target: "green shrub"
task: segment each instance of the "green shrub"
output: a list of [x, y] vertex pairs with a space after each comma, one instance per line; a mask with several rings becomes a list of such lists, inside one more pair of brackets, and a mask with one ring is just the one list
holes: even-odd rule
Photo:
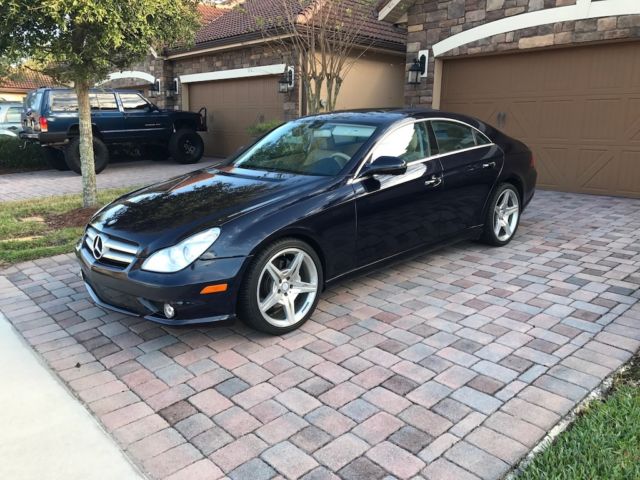
[[282, 120], [267, 120], [269, 121], [260, 122], [256, 124], [249, 126], [246, 130], [251, 137], [256, 138], [261, 136], [284, 123]]
[[17, 138], [5, 136], [0, 136], [0, 171], [13, 170], [31, 170], [48, 168], [42, 155], [41, 147], [39, 145], [29, 142], [25, 146], [24, 141]]

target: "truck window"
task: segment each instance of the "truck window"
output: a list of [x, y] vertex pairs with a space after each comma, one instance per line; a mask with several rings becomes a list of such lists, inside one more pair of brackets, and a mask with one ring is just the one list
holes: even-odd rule
[[78, 112], [78, 106], [77, 97], [75, 93], [71, 92], [57, 92], [53, 91], [50, 95], [51, 111], [54, 112]]
[[111, 93], [94, 93], [90, 95], [90, 102], [92, 111], [118, 111], [118, 108], [115, 97], [115, 94]]
[[149, 104], [141, 95], [134, 93], [120, 93], [120, 97], [123, 107], [125, 111], [147, 111], [149, 108]]

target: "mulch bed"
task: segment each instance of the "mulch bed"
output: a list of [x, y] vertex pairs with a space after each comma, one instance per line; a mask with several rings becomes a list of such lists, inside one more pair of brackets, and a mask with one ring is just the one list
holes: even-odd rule
[[53, 228], [58, 229], [72, 227], [83, 227], [88, 223], [92, 216], [98, 209], [97, 207], [89, 207], [85, 208], [80, 208], [69, 211], [62, 214], [54, 214], [46, 216], [46, 221], [47, 225]]

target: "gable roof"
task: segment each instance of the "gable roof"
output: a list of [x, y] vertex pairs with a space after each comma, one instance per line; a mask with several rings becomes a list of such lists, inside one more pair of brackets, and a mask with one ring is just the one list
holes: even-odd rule
[[202, 18], [202, 25], [206, 27], [209, 23], [218, 18], [226, 12], [228, 12], [228, 9], [218, 7], [214, 5], [211, 5], [200, 3], [197, 7], [200, 14]]
[[[227, 10], [221, 15], [201, 28], [196, 35], [194, 50], [214, 45], [230, 44], [251, 39], [262, 38], [264, 30], [275, 29], [285, 16], [282, 3], [284, 1], [289, 2], [291, 8], [301, 13], [304, 9], [300, 0], [248, 0], [235, 7]], [[367, 0], [342, 0], [356, 8], [366, 7], [368, 12], [365, 25], [361, 28], [363, 36], [377, 44], [400, 50], [404, 50], [406, 31], [386, 22], [379, 21], [376, 6], [371, 6]]]
[[43, 86], [53, 86], [58, 84], [52, 78], [34, 71], [26, 69], [22, 69], [5, 79], [0, 79], [0, 90], [9, 91], [25, 92], [36, 89]]

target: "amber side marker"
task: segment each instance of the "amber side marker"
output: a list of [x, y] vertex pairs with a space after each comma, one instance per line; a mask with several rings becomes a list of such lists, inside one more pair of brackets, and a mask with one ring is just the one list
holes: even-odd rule
[[225, 282], [224, 284], [210, 285], [203, 288], [200, 293], [203, 294], [207, 294], [223, 292], [227, 290], [228, 286]]

